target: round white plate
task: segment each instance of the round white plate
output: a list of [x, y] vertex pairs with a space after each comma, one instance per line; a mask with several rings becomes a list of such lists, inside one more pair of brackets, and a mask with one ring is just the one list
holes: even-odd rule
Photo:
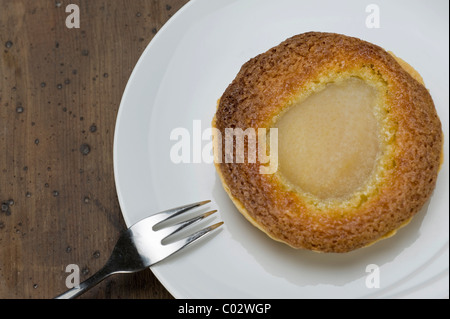
[[[241, 0], [192, 0], [171, 18], [150, 43], [135, 68], [124, 93], [117, 120], [114, 150], [115, 177], [118, 196], [126, 223], [130, 225], [158, 211], [206, 199], [213, 201], [206, 207], [220, 212], [203, 225], [223, 220], [226, 224], [212, 236], [152, 267], [153, 272], [175, 298], [444, 298], [448, 297], [448, 225], [449, 197], [448, 142], [445, 146], [445, 161], [439, 176], [436, 189], [428, 205], [413, 220], [395, 236], [369, 247], [346, 254], [319, 254], [307, 251], [298, 251], [273, 241], [246, 221], [237, 211], [223, 189], [213, 164], [205, 162], [209, 157], [197, 159], [198, 151], [208, 147], [207, 133], [219, 98], [245, 62], [291, 36], [308, 31], [326, 31], [355, 36], [386, 48], [407, 61], [421, 73], [434, 99], [448, 141], [449, 74], [448, 69], [448, 1], [376, 1], [377, 8], [367, 6], [371, 1]], [[179, 140], [170, 140], [171, 133], [182, 131], [188, 134], [191, 163], [175, 164], [170, 151]], [[379, 12], [379, 26], [375, 15]]]

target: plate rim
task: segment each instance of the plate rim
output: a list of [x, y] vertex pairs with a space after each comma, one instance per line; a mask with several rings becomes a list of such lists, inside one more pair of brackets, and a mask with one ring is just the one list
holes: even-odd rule
[[[121, 211], [121, 213], [127, 227], [131, 227], [131, 223], [124, 212], [125, 208], [124, 200], [119, 185], [120, 184], [118, 180], [119, 176], [119, 169], [117, 164], [118, 150], [118, 139], [120, 127], [119, 122], [126, 107], [124, 106], [134, 78], [135, 78], [140, 66], [153, 47], [158, 44], [159, 38], [163, 37], [165, 30], [171, 26], [176, 19], [192, 6], [200, 0], [189, 0], [186, 4], [181, 7], [178, 11], [163, 24], [159, 31], [155, 34], [139, 57], [128, 79], [122, 95], [116, 117], [113, 142], [113, 170], [116, 193]], [[150, 267], [151, 271], [160, 282], [174, 298], [178, 299], [183, 298], [178, 292], [161, 274]]]

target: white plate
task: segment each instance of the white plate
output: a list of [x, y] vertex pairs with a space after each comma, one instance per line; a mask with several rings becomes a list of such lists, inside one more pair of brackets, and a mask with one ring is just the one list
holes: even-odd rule
[[[128, 225], [158, 211], [201, 200], [211, 199], [210, 209], [217, 208], [220, 213], [212, 221], [224, 220], [225, 226], [212, 237], [152, 267], [154, 273], [175, 298], [388, 298], [405, 297], [436, 298], [448, 297], [448, 221], [449, 201], [448, 142], [445, 147], [445, 162], [439, 176], [436, 189], [428, 206], [395, 236], [367, 248], [346, 254], [318, 254], [307, 251], [296, 251], [272, 240], [249, 224], [236, 210], [223, 189], [212, 163], [173, 164], [169, 152], [176, 142], [169, 139], [174, 128], [186, 128], [191, 135], [192, 143], [197, 142], [193, 128], [194, 119], [201, 121], [202, 131], [209, 127], [218, 100], [243, 63], [293, 35], [309, 31], [330, 31], [358, 37], [391, 50], [415, 67], [421, 73], [434, 99], [448, 141], [448, 74], [448, 1], [377, 1], [380, 15], [380, 28], [366, 28], [368, 14], [365, 1], [235, 0], [192, 0], [165, 25], [150, 43], [135, 68], [124, 93], [118, 116], [115, 137], [114, 158], [117, 192], [125, 220]], [[367, 288], [366, 283], [375, 272], [365, 272], [370, 263], [379, 266], [379, 288]]]

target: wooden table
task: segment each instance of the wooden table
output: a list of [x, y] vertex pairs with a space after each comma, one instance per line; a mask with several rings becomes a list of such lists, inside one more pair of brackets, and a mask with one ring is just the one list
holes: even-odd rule
[[[25, 298], [52, 298], [66, 290], [66, 266], [72, 264], [79, 265], [82, 281], [90, 276], [106, 262], [121, 230], [125, 228], [116, 194], [113, 171], [113, 139], [117, 112], [126, 83], [137, 61], [149, 42], [167, 20], [189, 0], [14, 0], [0, 0], [0, 205], [0, 299]], [[173, 298], [148, 269], [138, 274], [112, 276], [80, 298]], [[79, 6], [80, 28], [67, 28], [66, 19], [73, 11], [65, 12], [69, 3]]]

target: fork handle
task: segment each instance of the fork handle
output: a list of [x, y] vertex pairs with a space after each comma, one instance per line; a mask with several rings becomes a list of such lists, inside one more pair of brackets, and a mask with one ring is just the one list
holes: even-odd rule
[[84, 293], [90, 289], [95, 286], [106, 278], [113, 274], [108, 268], [108, 265], [106, 265], [98, 271], [93, 275], [81, 283], [77, 286], [69, 290], [54, 298], [55, 299], [72, 299], [77, 297]]

